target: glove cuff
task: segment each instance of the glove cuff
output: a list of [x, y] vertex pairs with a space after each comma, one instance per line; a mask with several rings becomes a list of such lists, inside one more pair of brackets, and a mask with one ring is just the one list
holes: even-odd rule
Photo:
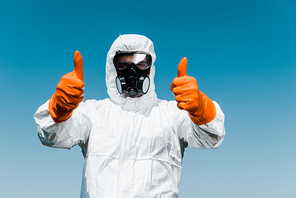
[[201, 108], [195, 112], [193, 113], [188, 112], [188, 114], [190, 118], [195, 124], [200, 125], [208, 123], [212, 121], [216, 116], [216, 110], [214, 102], [203, 93], [204, 92], [199, 91], [199, 95], [201, 104]]
[[50, 99], [48, 109], [49, 107], [49, 112], [52, 118], [56, 123], [60, 123], [65, 121], [69, 119], [71, 117], [73, 110], [63, 110], [58, 104], [55, 100], [55, 93]]

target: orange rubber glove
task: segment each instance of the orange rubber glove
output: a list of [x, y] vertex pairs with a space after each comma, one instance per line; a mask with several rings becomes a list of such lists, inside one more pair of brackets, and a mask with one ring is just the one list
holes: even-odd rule
[[58, 84], [55, 92], [50, 99], [49, 104], [49, 111], [51, 116], [55, 122], [59, 123], [65, 121], [71, 117], [73, 110], [77, 108], [80, 102], [84, 99], [83, 94], [84, 96], [84, 84], [83, 79], [84, 81], [83, 72], [83, 60], [81, 55], [79, 51], [75, 51], [74, 56], [74, 70], [71, 72], [63, 76]]
[[195, 78], [187, 75], [186, 71], [187, 69], [187, 58], [183, 57], [178, 66], [178, 77], [174, 79], [172, 83], [170, 88], [173, 92], [175, 96], [175, 99], [178, 103], [178, 108], [183, 109], [187, 111], [191, 119], [195, 124], [200, 125], [208, 123], [214, 119], [216, 115], [216, 111], [215, 107], [214, 102], [203, 93], [199, 90], [197, 82]]

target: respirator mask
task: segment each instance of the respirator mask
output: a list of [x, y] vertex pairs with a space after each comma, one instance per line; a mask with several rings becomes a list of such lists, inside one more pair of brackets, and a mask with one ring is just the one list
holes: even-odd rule
[[149, 75], [152, 63], [152, 59], [151, 55], [145, 52], [139, 51], [127, 52], [117, 51], [115, 57], [114, 55], [113, 63], [115, 67], [117, 72], [116, 83], [117, 89], [120, 94], [125, 94], [130, 97], [135, 97], [142, 94], [146, 94], [148, 91], [150, 86], [150, 82]]

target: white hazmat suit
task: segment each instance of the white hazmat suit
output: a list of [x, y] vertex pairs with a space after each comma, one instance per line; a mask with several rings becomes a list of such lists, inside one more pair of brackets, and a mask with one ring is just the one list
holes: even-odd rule
[[[38, 136], [43, 144], [50, 147], [70, 149], [77, 144], [81, 146], [85, 161], [82, 181], [81, 198], [129, 198], [134, 197], [145, 198], [167, 198], [178, 197], [178, 185], [180, 181], [184, 148], [188, 145], [195, 148], [218, 148], [225, 137], [224, 122], [224, 115], [216, 101], [216, 117], [210, 123], [199, 125], [193, 123], [185, 110], [178, 109], [176, 101], [167, 101], [158, 99], [155, 92], [155, 88], [153, 80], [155, 72], [154, 62], [156, 58], [153, 44], [146, 36], [136, 35], [121, 35], [113, 43], [107, 55], [106, 72], [106, 81], [109, 98], [102, 100], [87, 100], [79, 104], [78, 108], [74, 110], [72, 116], [66, 121], [59, 123], [55, 123], [50, 115], [47, 102], [38, 109], [34, 117], [37, 124]], [[130, 98], [118, 93], [115, 82], [117, 74], [113, 62], [113, 58], [117, 50], [126, 51], [144, 51], [151, 54], [153, 61], [150, 74], [150, 88], [147, 94], [137, 98]]]

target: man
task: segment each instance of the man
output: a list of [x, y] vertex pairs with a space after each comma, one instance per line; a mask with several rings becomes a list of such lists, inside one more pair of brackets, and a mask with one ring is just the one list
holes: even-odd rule
[[187, 59], [183, 58], [179, 64], [178, 71], [178, 77], [174, 79], [171, 85], [171, 89], [175, 95], [176, 101], [168, 101], [157, 99], [153, 80], [155, 72], [154, 62], [156, 58], [153, 44], [146, 36], [136, 35], [121, 35], [114, 41], [107, 55], [106, 72], [106, 81], [109, 98], [102, 100], [88, 100], [83, 103], [83, 63], [81, 55], [77, 50], [74, 54], [74, 71], [63, 76], [50, 100], [40, 107], [35, 114], [39, 138], [44, 145], [57, 148], [71, 148], [77, 144], [81, 146], [85, 161], [82, 183], [81, 198], [152, 197], [158, 197], [167, 198], [178, 197], [178, 185], [180, 181], [183, 154], [185, 147], [208, 148], [218, 148], [225, 137], [224, 124], [224, 116], [218, 104], [210, 99], [198, 89], [196, 79], [186, 75]]

